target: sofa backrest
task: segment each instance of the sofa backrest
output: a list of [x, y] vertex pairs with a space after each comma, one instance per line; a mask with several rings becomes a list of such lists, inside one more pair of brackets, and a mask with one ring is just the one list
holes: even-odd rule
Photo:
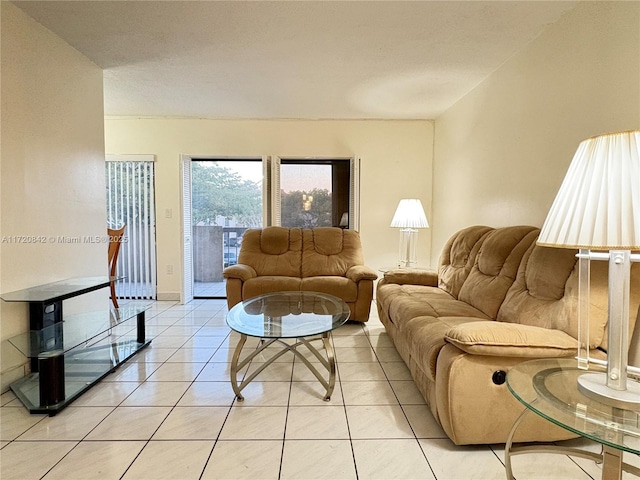
[[472, 268], [461, 288], [458, 296], [459, 300], [463, 301], [475, 307], [490, 317], [495, 319], [507, 292], [515, 281], [522, 258], [525, 253], [538, 236], [539, 229], [529, 226], [514, 226], [510, 227], [499, 228], [487, 233], [477, 254]]
[[[502, 321], [561, 330], [575, 338], [578, 338], [578, 270], [576, 254], [578, 250], [545, 247], [534, 244], [525, 255], [521, 264], [516, 281], [504, 301], [497, 319]], [[591, 279], [589, 321], [589, 339], [590, 349], [606, 345], [607, 301], [607, 262], [595, 261], [591, 263]]]
[[359, 233], [355, 231], [333, 227], [321, 227], [310, 229], [275, 227], [266, 227], [262, 229], [248, 229], [243, 236], [238, 262], [253, 267], [258, 276], [273, 275], [295, 277], [308, 277], [324, 275], [344, 276], [349, 268], [355, 265], [365, 265]]
[[349, 268], [355, 265], [364, 265], [364, 258], [359, 233], [353, 230], [344, 229], [333, 227], [320, 227], [302, 230], [303, 239], [302, 262], [301, 267], [302, 277], [310, 277], [324, 275], [331, 275], [344, 276]]
[[[545, 247], [536, 245], [539, 229], [527, 226], [492, 229], [484, 226], [472, 226], [455, 233], [444, 246], [440, 257], [439, 274], [439, 287], [458, 299], [472, 305], [497, 321], [508, 322], [561, 330], [575, 338], [578, 336], [578, 281], [577, 250]], [[591, 270], [589, 322], [589, 342], [591, 348], [601, 347], [606, 350], [607, 344], [608, 296], [608, 261], [591, 261]], [[629, 314], [630, 337], [632, 345], [636, 350], [630, 352], [630, 357], [640, 367], [640, 263], [632, 263]]]
[[[538, 246], [535, 241], [525, 254], [520, 264], [516, 280], [507, 294], [498, 313], [497, 320], [528, 325], [561, 330], [575, 338], [578, 336], [578, 268], [576, 255], [577, 250]], [[608, 261], [592, 261], [590, 265], [591, 275], [589, 294], [589, 348], [603, 347], [606, 351], [607, 341], [608, 297]], [[629, 315], [630, 332], [633, 332], [640, 306], [640, 264], [632, 264]]]
[[484, 226], [472, 226], [459, 231], [452, 236], [443, 247], [439, 260], [438, 279], [438, 287], [445, 291], [457, 299], [458, 295], [474, 264], [476, 256], [487, 234], [494, 229]]
[[258, 276], [273, 275], [296, 277], [301, 277], [302, 239], [302, 228], [287, 228], [274, 226], [261, 229], [247, 229], [243, 236], [238, 262], [253, 267]]

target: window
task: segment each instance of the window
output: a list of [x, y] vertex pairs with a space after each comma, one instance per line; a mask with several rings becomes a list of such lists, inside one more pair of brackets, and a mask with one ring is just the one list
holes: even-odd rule
[[359, 174], [356, 159], [332, 158], [316, 158], [312, 159], [290, 158], [280, 158], [275, 161], [273, 167], [272, 196], [273, 224], [288, 227], [310, 228], [325, 226], [331, 226], [357, 229], [357, 193]]

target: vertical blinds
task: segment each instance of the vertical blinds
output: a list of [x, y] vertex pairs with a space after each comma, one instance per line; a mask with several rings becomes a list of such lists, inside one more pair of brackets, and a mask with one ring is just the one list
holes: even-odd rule
[[152, 160], [127, 161], [122, 159], [114, 160], [108, 157], [106, 165], [107, 211], [108, 224], [110, 228], [118, 228], [126, 224], [123, 242], [120, 249], [117, 266], [117, 275], [126, 277], [116, 284], [116, 293], [118, 298], [133, 299], [156, 299], [156, 280], [157, 274], [155, 240], [154, 175], [154, 164]]

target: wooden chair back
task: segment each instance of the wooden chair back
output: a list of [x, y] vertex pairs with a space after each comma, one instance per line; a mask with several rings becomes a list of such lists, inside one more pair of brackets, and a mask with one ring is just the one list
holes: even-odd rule
[[[118, 229], [112, 229], [108, 228], [107, 231], [109, 240], [108, 249], [108, 256], [109, 276], [115, 276], [116, 274], [117, 261], [126, 225], [126, 224]], [[115, 282], [112, 282], [110, 286], [111, 290], [111, 299], [115, 308], [119, 308], [116, 296], [115, 287]]]

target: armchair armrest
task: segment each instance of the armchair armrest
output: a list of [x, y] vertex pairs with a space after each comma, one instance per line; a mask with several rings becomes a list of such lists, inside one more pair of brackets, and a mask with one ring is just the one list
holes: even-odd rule
[[474, 321], [451, 328], [445, 335], [445, 341], [470, 354], [509, 357], [526, 357], [535, 358], [576, 356], [578, 341], [563, 331], [526, 325], [494, 321]]
[[223, 274], [224, 278], [228, 279], [233, 278], [239, 279], [244, 282], [252, 278], [258, 277], [254, 268], [250, 266], [242, 264], [235, 264], [237, 265], [232, 265], [224, 269]]
[[378, 277], [375, 271], [369, 267], [362, 265], [356, 265], [349, 268], [346, 273], [346, 277], [353, 281], [357, 283], [362, 280], [376, 280]]
[[412, 269], [396, 269], [385, 272], [384, 277], [385, 283], [420, 285], [436, 287], [438, 286], [438, 274], [436, 271]]

